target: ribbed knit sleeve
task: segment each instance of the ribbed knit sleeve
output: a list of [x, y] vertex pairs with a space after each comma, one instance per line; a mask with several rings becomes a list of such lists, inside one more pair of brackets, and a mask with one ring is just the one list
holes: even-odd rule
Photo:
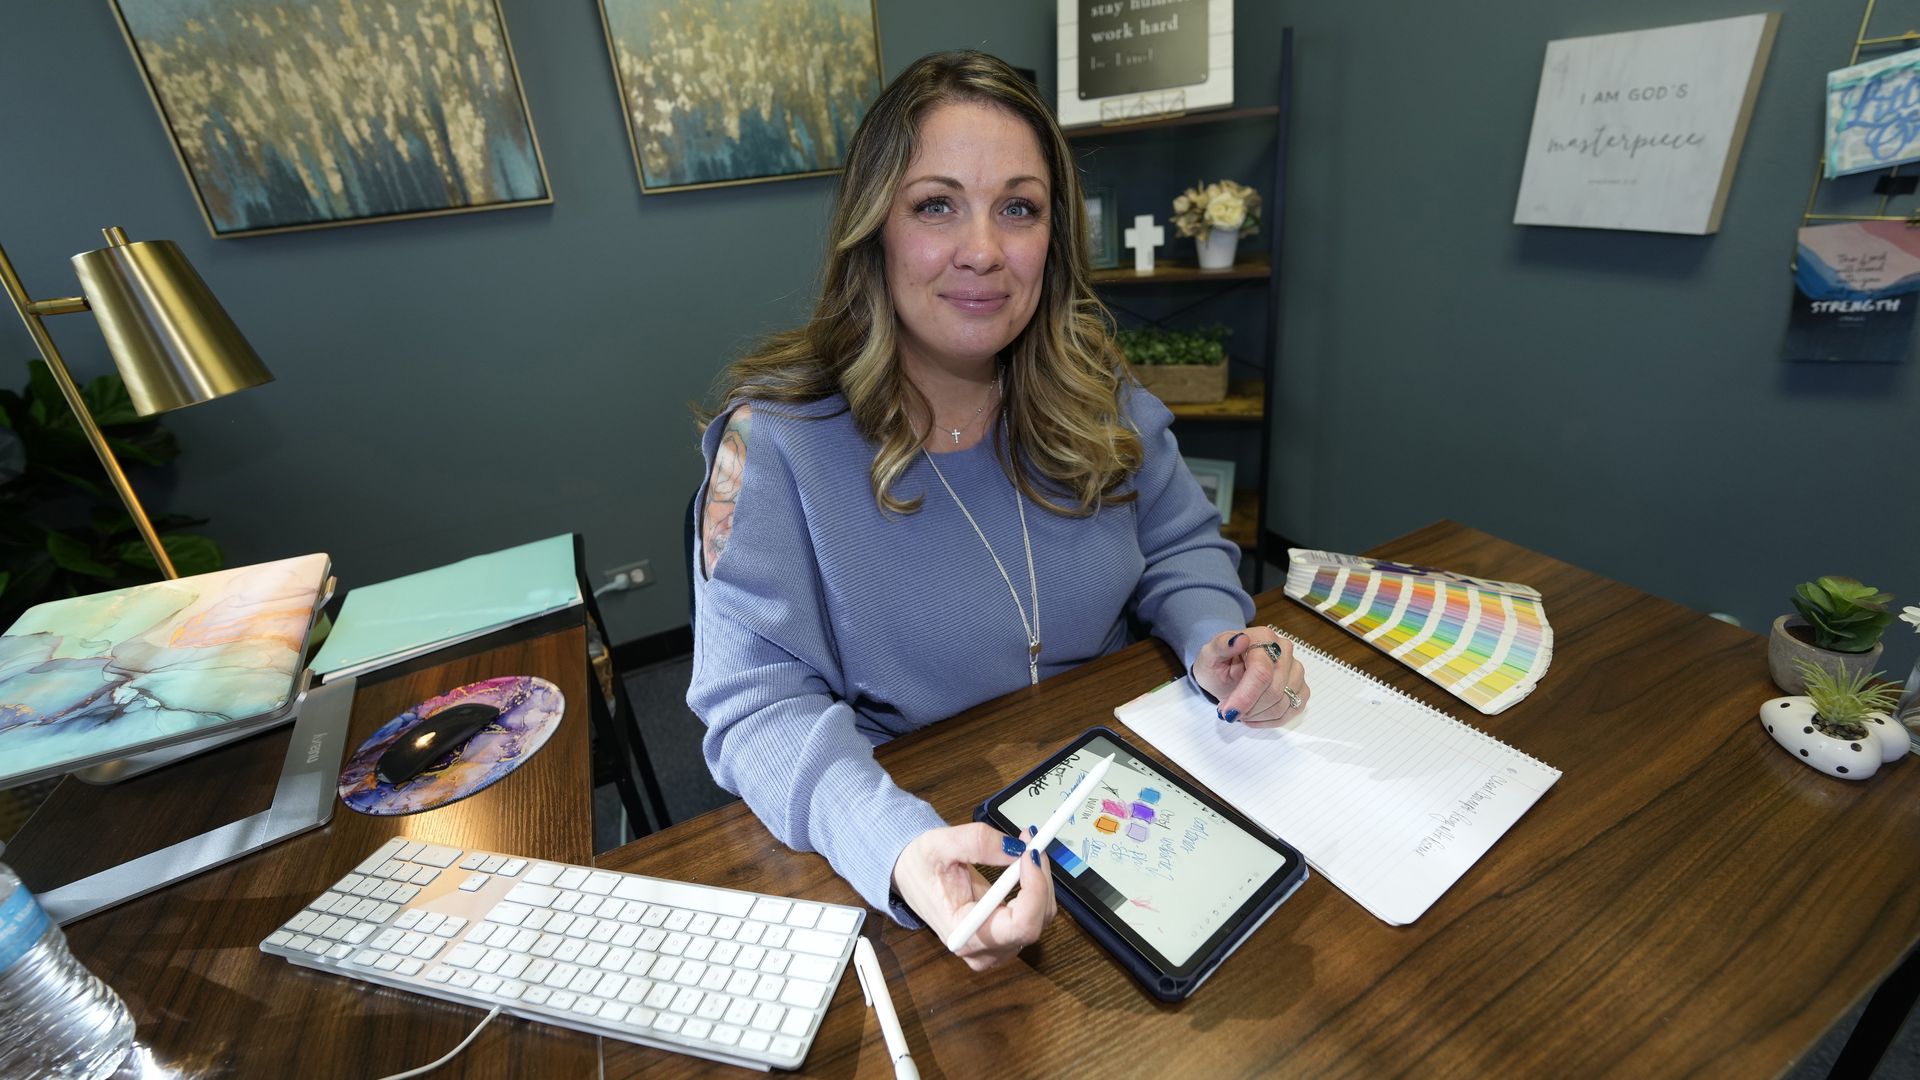
[[[871, 906], [905, 915], [888, 904], [892, 869], [905, 845], [924, 831], [947, 824], [927, 803], [899, 789], [874, 759], [871, 743], [855, 726], [800, 494], [795, 485], [782, 419], [756, 408], [748, 438], [742, 485], [728, 545], [709, 580], [695, 558], [696, 606], [694, 670], [687, 703], [707, 726], [703, 753], [718, 784], [741, 797], [782, 842], [797, 850], [820, 852]], [[710, 468], [725, 419], [712, 424], [702, 445]]]
[[1143, 441], [1143, 463], [1134, 480], [1139, 544], [1146, 566], [1132, 600], [1137, 615], [1191, 667], [1204, 643], [1222, 631], [1247, 626], [1254, 613], [1252, 602], [1240, 585], [1238, 575], [1239, 547], [1221, 537], [1219, 513], [1182, 461], [1171, 427], [1173, 415], [1157, 398], [1130, 383], [1127, 411]]

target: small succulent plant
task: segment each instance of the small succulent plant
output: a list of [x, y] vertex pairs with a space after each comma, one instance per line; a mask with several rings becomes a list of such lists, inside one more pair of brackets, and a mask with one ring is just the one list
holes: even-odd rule
[[1796, 664], [1806, 684], [1806, 696], [1811, 699], [1816, 712], [1815, 726], [1833, 737], [1852, 740], [1866, 737], [1869, 718], [1876, 713], [1891, 713], [1901, 693], [1899, 688], [1889, 684], [1873, 684], [1882, 673], [1847, 672], [1843, 669], [1833, 671], [1801, 659]]
[[1894, 616], [1888, 606], [1895, 597], [1848, 577], [1824, 576], [1813, 582], [1803, 583], [1796, 587], [1793, 605], [1812, 629], [1815, 647], [1847, 653], [1863, 653], [1871, 650]]

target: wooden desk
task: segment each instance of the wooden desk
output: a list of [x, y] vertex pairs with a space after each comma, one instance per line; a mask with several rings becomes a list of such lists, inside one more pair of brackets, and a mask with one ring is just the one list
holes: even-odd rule
[[[447, 650], [460, 658], [402, 667], [361, 681], [355, 694], [347, 751], [405, 708], [456, 685], [505, 674], [534, 674], [554, 682], [566, 697], [566, 715], [537, 755], [501, 782], [452, 806], [407, 817], [370, 817], [339, 807], [329, 824], [169, 888], [71, 924], [65, 929], [75, 954], [117, 990], [135, 1015], [137, 1041], [152, 1051], [155, 1062], [179, 1077], [379, 1077], [429, 1062], [454, 1047], [481, 1016], [477, 1011], [302, 968], [258, 952], [259, 941], [393, 835], [587, 864], [593, 857], [586, 646], [580, 608], [519, 629], [538, 636], [491, 635], [471, 648]], [[7, 849], [5, 858], [37, 892], [266, 808], [290, 737], [284, 727], [107, 789], [65, 780]], [[486, 1032], [447, 1075], [590, 1077], [598, 1067], [598, 1040], [557, 1028], [517, 1022]]]
[[[1565, 770], [1565, 777], [1413, 927], [1386, 927], [1316, 876], [1182, 1007], [1155, 1003], [1064, 917], [1014, 965], [972, 975], [927, 933], [906, 933], [873, 913], [868, 923], [922, 1075], [1319, 1075], [1772, 1074], [1789, 1066], [1920, 941], [1920, 767], [1909, 760], [1862, 784], [1829, 779], [1785, 757], [1753, 719], [1770, 688], [1761, 638], [1470, 529], [1444, 523], [1381, 546], [1374, 554], [1533, 584], [1542, 590], [1557, 635], [1555, 665], [1533, 696], [1498, 717], [1482, 717], [1275, 591], [1261, 596], [1261, 617]], [[292, 967], [254, 949], [271, 928], [392, 834], [584, 862], [589, 858], [585, 722], [570, 709], [567, 723], [528, 768], [463, 804], [415, 818], [372, 819], [342, 811], [329, 827], [68, 928], [77, 952], [126, 997], [157, 1060], [185, 1075], [378, 1075], [430, 1061], [458, 1041], [479, 1013]], [[1164, 647], [1147, 642], [883, 747], [879, 759], [952, 821], [1126, 699], [1179, 673]], [[819, 857], [788, 852], [738, 803], [601, 856], [600, 865], [748, 889], [859, 903]], [[661, 1076], [738, 1072], [683, 1057], [502, 1018], [440, 1075]], [[586, 690], [576, 629], [363, 689], [353, 714], [356, 740], [395, 711], [449, 684], [511, 669], [552, 677], [575, 703]], [[52, 804], [8, 853], [37, 875], [114, 845], [113, 828], [148, 828], [123, 802], [120, 814]], [[843, 980], [806, 1064], [807, 1074], [891, 1078], [878, 1028], [851, 977]], [[227, 792], [209, 771], [204, 799], [174, 799], [178, 815], [221, 802], [257, 809], [266, 786]], [[268, 788], [285, 740], [262, 737]]]
[[[1059, 918], [1017, 964], [974, 976], [926, 933], [907, 933], [875, 916], [880, 956], [921, 1074], [932, 1076], [1317, 1076], [1768, 1075], [1786, 1069], [1920, 941], [1920, 763], [1906, 760], [1864, 784], [1831, 780], [1786, 757], [1754, 720], [1770, 687], [1763, 638], [1470, 529], [1444, 522], [1377, 548], [1374, 554], [1537, 586], [1557, 633], [1554, 666], [1533, 696], [1496, 717], [1484, 717], [1278, 592], [1263, 593], [1258, 616], [1564, 770], [1564, 778], [1414, 926], [1387, 927], [1317, 876], [1310, 881], [1183, 1006], [1152, 1001], [1069, 919]], [[1165, 648], [1149, 642], [881, 747], [879, 760], [953, 822], [1089, 725], [1113, 722], [1112, 707], [1180, 673]], [[601, 865], [857, 904], [820, 858], [787, 853], [737, 804], [608, 853]], [[812, 1075], [891, 1077], [878, 1028], [851, 977], [843, 982], [805, 1066]], [[702, 1074], [705, 1063], [609, 1042], [606, 1076]]]

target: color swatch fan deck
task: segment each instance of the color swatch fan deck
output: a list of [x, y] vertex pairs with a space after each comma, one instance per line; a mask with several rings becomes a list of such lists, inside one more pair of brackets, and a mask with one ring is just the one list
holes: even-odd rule
[[1315, 550], [1289, 549], [1289, 568], [1284, 592], [1420, 673], [1482, 713], [1496, 715], [1531, 692], [1551, 664], [1553, 637], [1539, 592], [1529, 586]]

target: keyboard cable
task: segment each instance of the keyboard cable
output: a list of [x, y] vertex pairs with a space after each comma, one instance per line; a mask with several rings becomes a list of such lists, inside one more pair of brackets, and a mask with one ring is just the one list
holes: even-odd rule
[[402, 1080], [423, 1075], [445, 1065], [459, 1055], [501, 1011], [500, 1006], [494, 1006], [458, 1045], [440, 1058], [426, 1065], [382, 1078], [382, 1080]]

